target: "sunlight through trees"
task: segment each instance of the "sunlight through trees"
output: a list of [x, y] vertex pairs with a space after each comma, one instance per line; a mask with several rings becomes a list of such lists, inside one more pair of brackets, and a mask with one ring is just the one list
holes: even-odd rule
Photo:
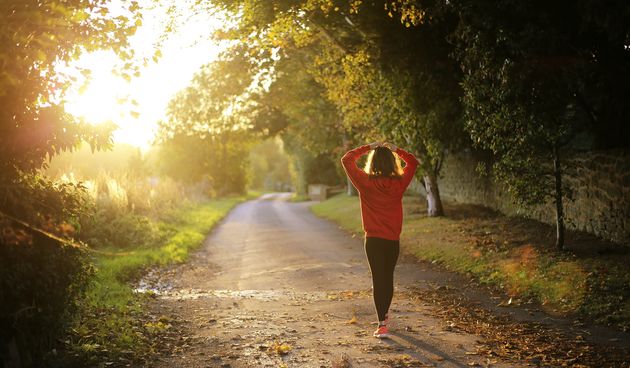
[[[338, 192], [348, 184], [338, 159], [348, 148], [367, 142], [387, 140], [414, 153], [420, 161], [411, 214], [434, 225], [449, 221], [440, 189], [449, 188], [443, 167], [448, 159], [464, 154], [474, 156], [483, 182], [488, 183], [526, 216], [542, 211], [555, 217], [556, 250], [567, 250], [565, 231], [582, 230], [616, 241], [627, 239], [629, 214], [627, 157], [630, 146], [630, 6], [626, 0], [599, 1], [435, 0], [155, 0], [5, 0], [0, 3], [0, 327], [0, 353], [11, 352], [10, 361], [27, 366], [41, 366], [67, 333], [86, 344], [65, 346], [82, 360], [108, 353], [108, 347], [97, 348], [101, 342], [120, 352], [136, 344], [150, 351], [146, 337], [135, 334], [129, 311], [139, 305], [125, 284], [149, 265], [181, 262], [208, 229], [250, 190], [291, 190], [305, 195], [309, 184], [326, 184]], [[600, 184], [584, 174], [593, 164], [573, 158], [589, 153], [614, 175], [616, 182]], [[582, 196], [604, 204], [569, 217], [577, 177], [587, 182]], [[68, 326], [93, 318], [102, 330], [98, 333]], [[201, 228], [183, 220], [189, 213], [205, 217]], [[106, 258], [127, 248], [135, 255], [115, 261]], [[101, 305], [111, 286], [118, 304]], [[143, 150], [121, 145], [112, 150], [115, 141], [143, 146]], [[580, 275], [595, 285], [594, 272]], [[106, 276], [94, 264], [110, 267]], [[105, 333], [118, 334], [118, 338], [108, 342]], [[103, 331], [110, 322], [118, 332]], [[91, 283], [96, 278], [109, 286]]]

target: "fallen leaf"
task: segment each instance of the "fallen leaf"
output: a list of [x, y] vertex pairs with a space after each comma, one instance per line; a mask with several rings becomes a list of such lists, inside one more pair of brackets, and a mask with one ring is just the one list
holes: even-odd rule
[[282, 343], [277, 342], [273, 342], [275, 343], [268, 349], [273, 352], [274, 352], [279, 355], [285, 355], [289, 353], [292, 349], [290, 345]]

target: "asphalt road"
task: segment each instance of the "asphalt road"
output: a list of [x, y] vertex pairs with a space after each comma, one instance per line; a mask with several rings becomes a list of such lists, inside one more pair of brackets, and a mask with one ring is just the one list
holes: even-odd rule
[[447, 282], [450, 274], [428, 269], [420, 264], [401, 259], [396, 270], [396, 290], [390, 314], [392, 319], [392, 339], [380, 340], [372, 337], [376, 319], [371, 297], [371, 281], [361, 239], [354, 238], [331, 223], [314, 216], [308, 208], [310, 203], [293, 203], [286, 201], [290, 193], [267, 195], [237, 206], [210, 234], [202, 247], [189, 262], [163, 273], [150, 275], [148, 282], [155, 284], [159, 292], [152, 309], [156, 315], [164, 315], [180, 337], [170, 345], [170, 350], [155, 362], [156, 367], [466, 367], [474, 366], [509, 367], [517, 366], [475, 353], [478, 337], [450, 329], [428, 313], [435, 305], [412, 297], [411, 287], [431, 287], [435, 281]]

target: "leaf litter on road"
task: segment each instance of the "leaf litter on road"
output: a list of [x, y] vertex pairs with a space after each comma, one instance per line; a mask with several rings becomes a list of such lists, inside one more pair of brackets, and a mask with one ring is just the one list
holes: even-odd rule
[[332, 368], [352, 368], [353, 366], [349, 357], [347, 354], [342, 354], [342, 355], [333, 359], [331, 363]]
[[[581, 335], [571, 336], [559, 329], [536, 321], [524, 322], [515, 321], [507, 315], [501, 315], [472, 303], [456, 291], [444, 289], [440, 290], [415, 288], [411, 296], [421, 301], [429, 301], [437, 307], [431, 309], [431, 313], [442, 320], [444, 329], [472, 333], [483, 338], [478, 341], [476, 354], [490, 357], [496, 357], [520, 363], [525, 362], [536, 366], [603, 367], [630, 367], [630, 348], [594, 344], [586, 341]], [[465, 353], [472, 356], [473, 351]]]

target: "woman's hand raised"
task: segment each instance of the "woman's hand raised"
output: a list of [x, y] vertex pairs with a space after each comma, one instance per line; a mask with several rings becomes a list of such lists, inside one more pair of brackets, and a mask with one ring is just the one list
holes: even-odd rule
[[374, 149], [382, 145], [382, 142], [374, 142], [369, 144], [370, 149]]
[[382, 146], [389, 148], [392, 152], [395, 152], [397, 150], [397, 146], [392, 143], [388, 142], [384, 142], [383, 141]]

